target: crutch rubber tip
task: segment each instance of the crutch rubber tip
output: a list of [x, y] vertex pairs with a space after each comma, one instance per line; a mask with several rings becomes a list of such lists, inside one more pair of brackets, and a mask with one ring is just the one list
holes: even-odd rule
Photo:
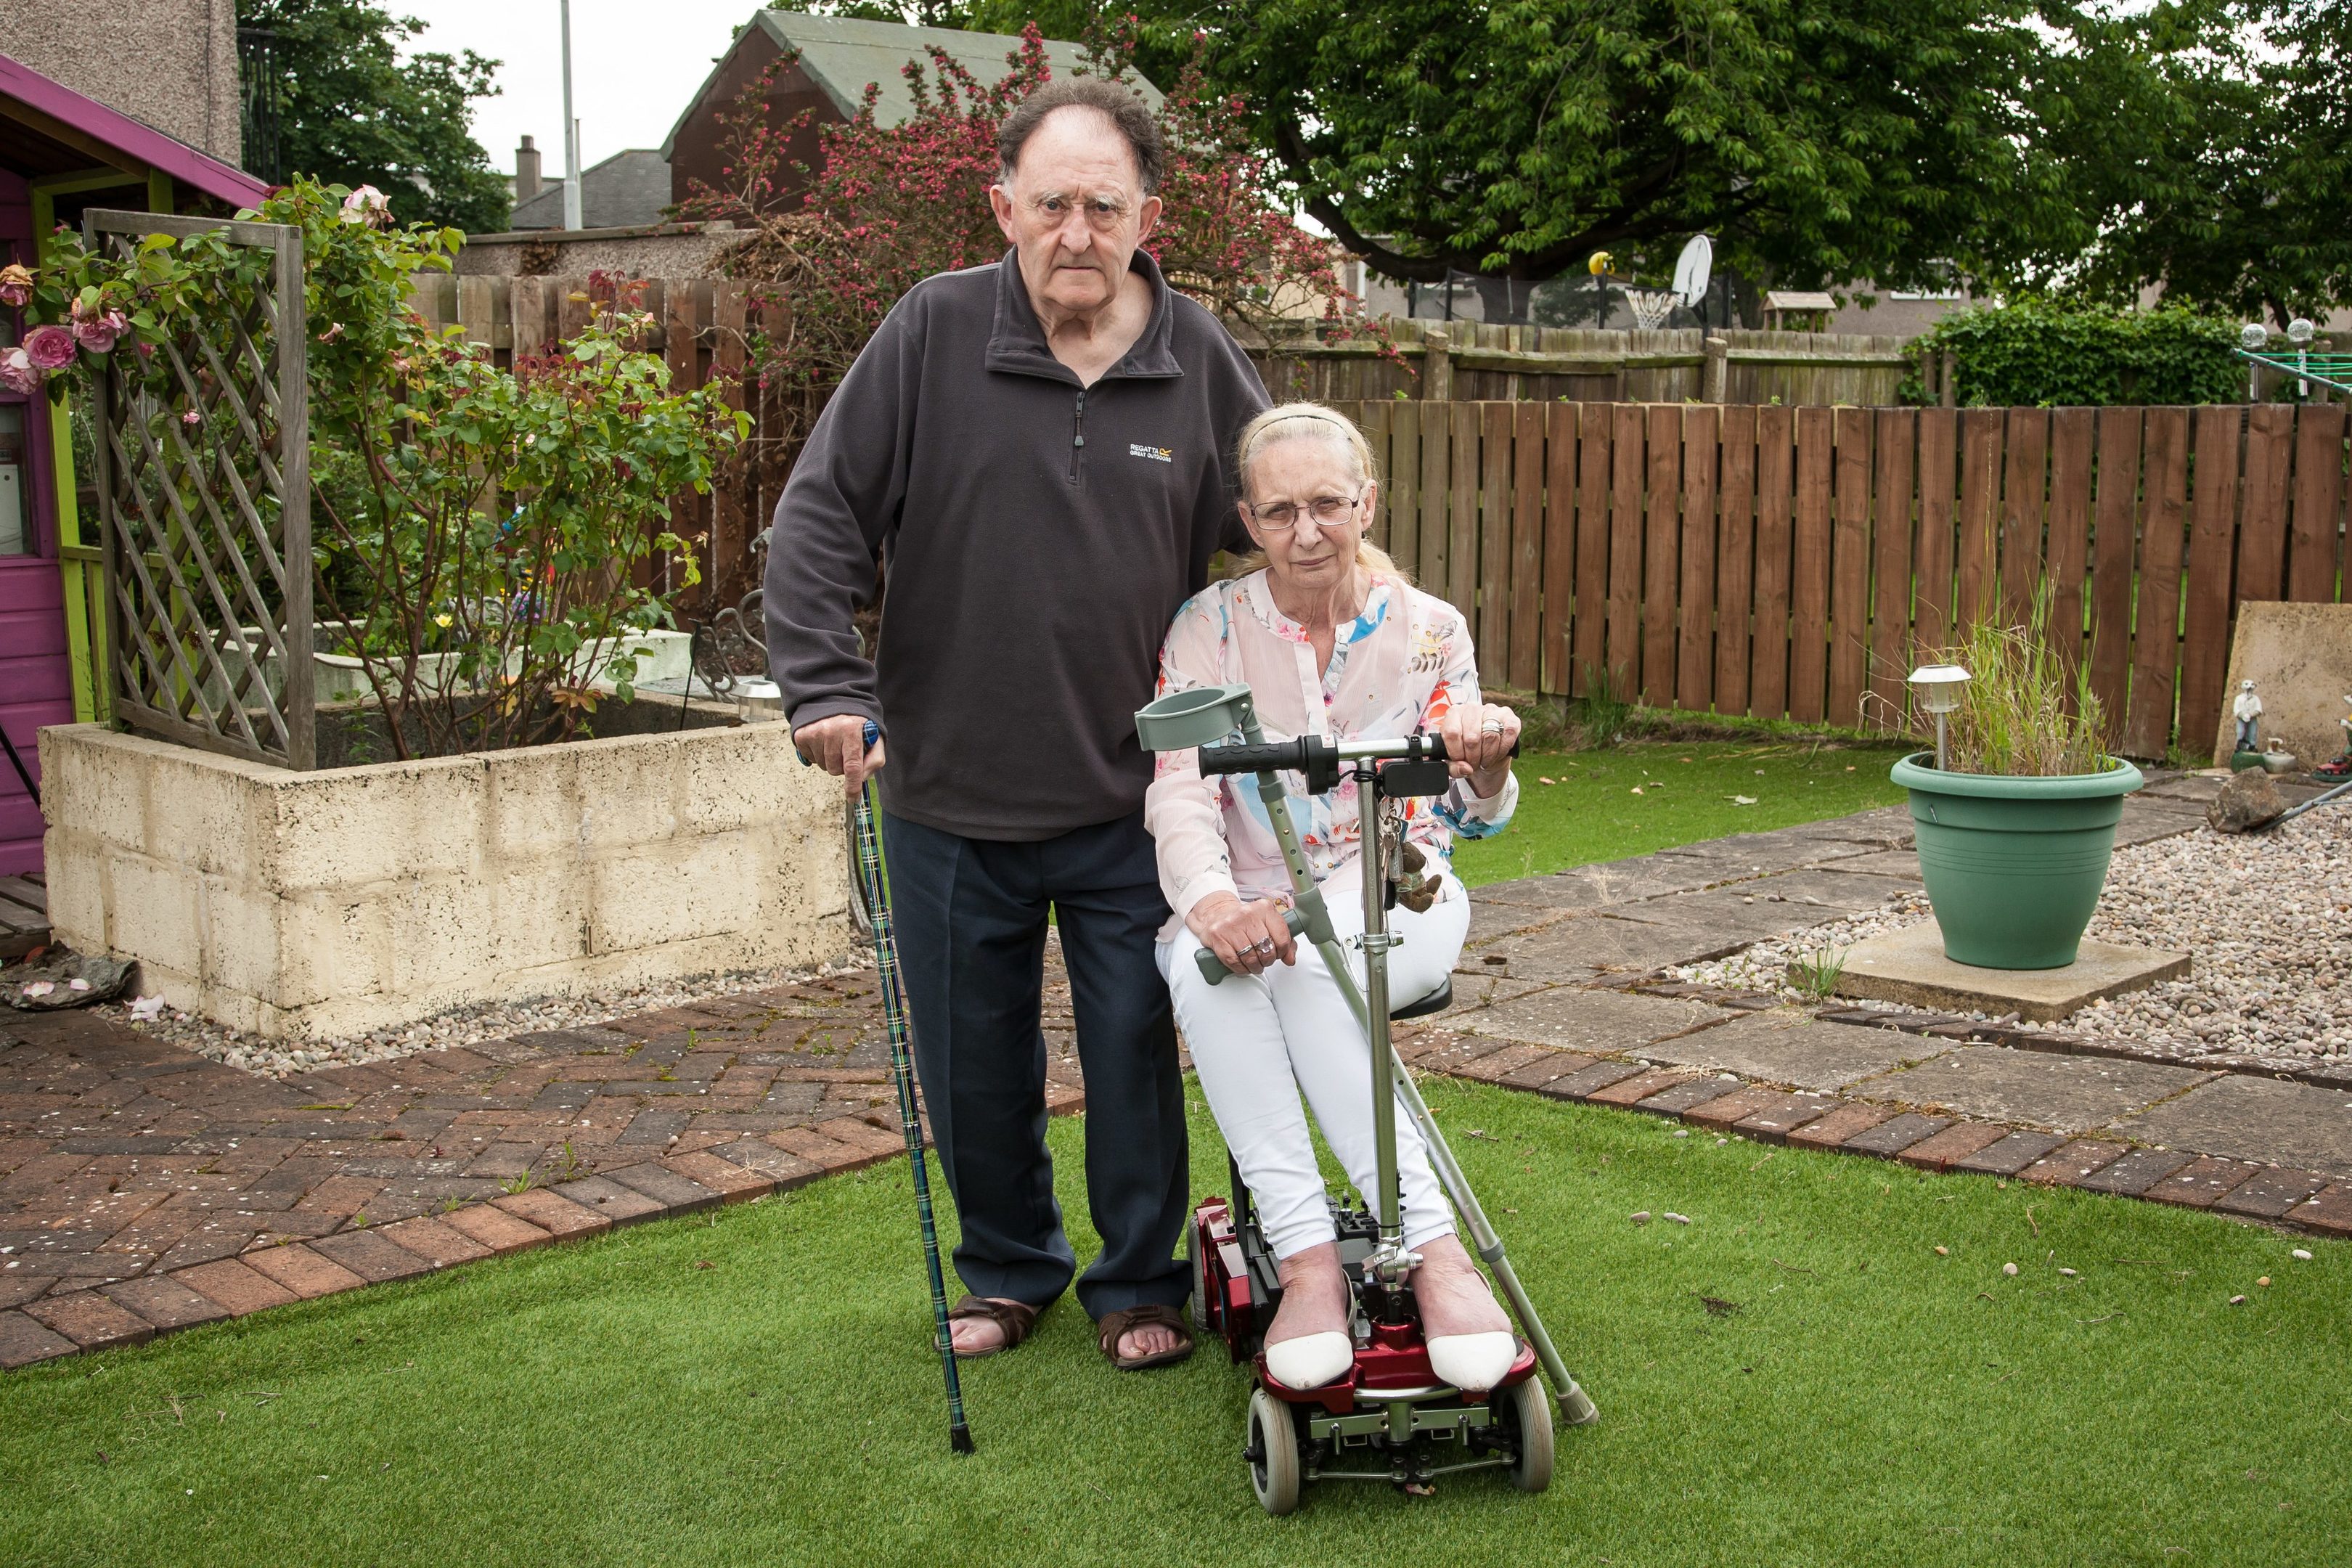
[[950, 1446], [952, 1451], [961, 1454], [969, 1454], [977, 1451], [967, 1426], [956, 1425], [950, 1428]]
[[1595, 1405], [1580, 1387], [1573, 1386], [1567, 1392], [1559, 1396], [1558, 1402], [1563, 1424], [1571, 1426], [1591, 1424], [1599, 1419], [1600, 1414]]

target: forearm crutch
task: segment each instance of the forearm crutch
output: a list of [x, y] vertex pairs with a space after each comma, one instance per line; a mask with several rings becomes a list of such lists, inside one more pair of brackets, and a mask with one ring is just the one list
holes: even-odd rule
[[[926, 1262], [936, 1343], [941, 1363], [949, 1405], [950, 1447], [955, 1453], [972, 1453], [975, 1447], [965, 1418], [950, 1327], [913, 1070], [910, 1017], [904, 995], [877, 824], [877, 787], [870, 774], [855, 802], [852, 816], [858, 876], [872, 924], [875, 952], [902, 1129], [909, 1162]], [[869, 752], [879, 739], [878, 727], [869, 721], [865, 726], [862, 742]]]

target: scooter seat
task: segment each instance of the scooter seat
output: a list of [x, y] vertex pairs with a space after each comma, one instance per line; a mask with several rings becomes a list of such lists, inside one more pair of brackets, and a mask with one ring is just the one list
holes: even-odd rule
[[1391, 1020], [1404, 1020], [1434, 1015], [1449, 1008], [1454, 1001], [1449, 977], [1435, 990], [1419, 999], [1401, 1006], [1391, 1007], [1390, 1015]]

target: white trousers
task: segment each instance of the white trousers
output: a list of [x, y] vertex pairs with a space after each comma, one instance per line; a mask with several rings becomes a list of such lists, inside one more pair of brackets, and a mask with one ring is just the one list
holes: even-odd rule
[[[1193, 956], [1202, 945], [1189, 930], [1159, 944], [1158, 958], [1202, 1089], [1258, 1209], [1265, 1235], [1278, 1260], [1336, 1237], [1300, 1098], [1302, 1089], [1321, 1131], [1360, 1194], [1374, 1193], [1377, 1170], [1369, 1044], [1317, 950], [1301, 939], [1294, 965], [1276, 964], [1261, 976], [1230, 976], [1213, 987], [1202, 977]], [[1390, 992], [1396, 1005], [1434, 992], [1454, 967], [1466, 936], [1471, 911], [1466, 891], [1448, 874], [1441, 900], [1419, 914], [1400, 907], [1390, 912], [1390, 928], [1402, 942], [1389, 953]], [[1418, 1129], [1400, 1107], [1394, 1121], [1405, 1246], [1414, 1248], [1454, 1228]], [[1322, 886], [1336, 933], [1344, 945], [1362, 930], [1361, 895], [1354, 866], [1345, 866]], [[1349, 948], [1349, 965], [1361, 985], [1361, 952]]]

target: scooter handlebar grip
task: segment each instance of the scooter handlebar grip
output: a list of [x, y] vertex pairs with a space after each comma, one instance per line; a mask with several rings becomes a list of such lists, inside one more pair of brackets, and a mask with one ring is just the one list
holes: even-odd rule
[[[1196, 952], [1195, 961], [1204, 979], [1212, 985], [1217, 984], [1234, 973], [1210, 949], [1204, 945]], [[1286, 911], [1285, 922], [1294, 937], [1301, 935], [1306, 922], [1304, 914], [1295, 908]]]
[[1223, 744], [1198, 748], [1198, 763], [1203, 774], [1242, 773], [1303, 769], [1307, 763], [1302, 742], [1297, 741], [1260, 744]]

